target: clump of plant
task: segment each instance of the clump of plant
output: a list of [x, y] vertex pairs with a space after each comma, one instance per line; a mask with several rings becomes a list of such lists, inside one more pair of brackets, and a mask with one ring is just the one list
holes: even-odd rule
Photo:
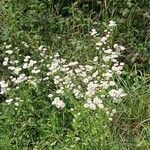
[[[0, 85], [1, 89], [0, 94], [4, 95], [8, 98], [5, 101], [6, 104], [11, 105], [15, 105], [17, 110], [19, 110], [24, 102], [22, 94], [21, 95], [24, 86], [27, 86], [29, 90], [33, 88], [34, 89], [41, 88], [40, 96], [45, 97], [50, 100], [50, 107], [56, 107], [56, 110], [63, 111], [64, 109], [75, 110], [77, 106], [75, 104], [79, 104], [85, 108], [90, 111], [96, 111], [94, 110], [99, 109], [107, 115], [110, 122], [113, 118], [113, 116], [116, 112], [116, 108], [110, 107], [110, 104], [118, 103], [122, 102], [122, 100], [126, 95], [123, 89], [118, 87], [117, 83], [114, 81], [115, 77], [121, 76], [124, 64], [123, 62], [119, 62], [118, 59], [122, 52], [125, 48], [122, 46], [115, 43], [110, 45], [110, 38], [114, 28], [115, 28], [116, 24], [115, 22], [111, 20], [106, 28], [104, 36], [100, 37], [95, 28], [90, 33], [95, 43], [95, 50], [99, 52], [94, 58], [87, 63], [83, 64], [77, 61], [68, 62], [70, 61], [64, 59], [57, 53], [51, 55], [48, 48], [42, 45], [36, 50], [34, 52], [30, 52], [30, 45], [28, 43], [24, 42], [21, 43], [22, 47], [21, 48], [13, 46], [14, 45], [4, 43], [3, 65], [4, 69], [7, 69], [7, 78], [5, 77], [0, 81]], [[29, 51], [31, 55], [27, 55]]]

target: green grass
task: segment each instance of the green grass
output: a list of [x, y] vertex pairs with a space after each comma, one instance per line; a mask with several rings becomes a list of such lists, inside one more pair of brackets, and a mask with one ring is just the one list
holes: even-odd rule
[[[73, 113], [68, 110], [57, 112], [51, 108], [48, 100], [44, 99], [37, 98], [33, 98], [31, 94], [29, 89], [23, 88], [22, 93], [22, 98], [24, 98], [24, 103], [20, 106], [19, 110], [15, 110], [15, 106], [1, 105], [1, 118], [0, 126], [1, 132], [0, 145], [1, 149], [12, 149], [16, 150], [25, 149], [68, 149], [110, 149], [114, 150], [125, 149], [125, 150], [130, 149], [141, 149], [148, 150], [150, 146], [149, 144], [150, 130], [149, 106], [150, 86], [146, 84], [142, 84], [146, 81], [142, 79], [138, 81], [132, 85], [126, 87], [129, 92], [125, 102], [117, 106], [118, 112], [115, 116], [113, 122], [107, 122], [105, 117], [101, 113], [97, 112], [98, 115], [96, 117], [95, 112], [87, 112], [83, 107], [76, 105], [77, 108]], [[80, 115], [77, 114], [80, 112]]]
[[[12, 90], [9, 95], [14, 96], [20, 96], [23, 101], [17, 110], [15, 105], [8, 105], [4, 102], [8, 95], [0, 96], [0, 149], [5, 150], [150, 150], [150, 62], [149, 58], [150, 40], [150, 24], [149, 26], [150, 16], [149, 12], [150, 6], [148, 0], [138, 1], [126, 1], [116, 0], [102, 1], [98, 0], [92, 3], [79, 1], [75, 3], [68, 4], [64, 1], [58, 2], [54, 1], [24, 0], [20, 1], [14, 0], [10, 0], [6, 1], [2, 0], [0, 4], [0, 42], [1, 44], [0, 49], [1, 53], [0, 58], [4, 59], [4, 48], [3, 43], [7, 42], [20, 48], [22, 56], [16, 56], [16, 59], [21, 59], [26, 55], [31, 55], [39, 60], [37, 52], [38, 46], [42, 44], [48, 47], [48, 56], [56, 52], [60, 52], [61, 57], [66, 58], [68, 62], [76, 60], [83, 64], [91, 61], [98, 53], [94, 48], [93, 39], [88, 35], [92, 28], [96, 28], [103, 35], [104, 26], [107, 22], [112, 19], [116, 21], [118, 25], [110, 41], [121, 44], [127, 48], [119, 60], [125, 62], [125, 69], [122, 76], [116, 79], [119, 86], [125, 89], [127, 96], [120, 104], [114, 104], [117, 110], [112, 122], [108, 121], [105, 115], [101, 110], [91, 111], [87, 111], [83, 106], [82, 102], [76, 102], [70, 93], [65, 94], [65, 99], [71, 106], [75, 106], [75, 110], [66, 109], [58, 111], [51, 104], [51, 100], [47, 98], [48, 93], [55, 90], [51, 81], [48, 90], [45, 86], [46, 82], [41, 83], [36, 88], [26, 84], [22, 84], [18, 93]], [[0, 67], [1, 80], [6, 79], [10, 76], [11, 72], [4, 67]], [[30, 49], [28, 50], [21, 45], [22, 40], [29, 43]]]

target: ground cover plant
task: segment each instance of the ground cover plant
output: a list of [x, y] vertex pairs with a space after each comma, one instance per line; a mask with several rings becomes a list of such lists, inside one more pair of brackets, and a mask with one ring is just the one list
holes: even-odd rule
[[1, 66], [0, 71], [1, 75], [0, 86], [0, 149], [13, 150], [29, 149], [38, 150], [121, 150], [150, 150], [150, 74], [149, 49], [150, 51], [149, 24], [150, 17], [149, 10], [149, 1], [125, 1], [117, 0], [102, 1], [98, 0], [90, 1], [75, 0], [69, 1], [41, 0], [26, 1], [8, 0], [9, 1], [2, 0], [0, 6], [1, 10], [0, 21], [0, 34]]

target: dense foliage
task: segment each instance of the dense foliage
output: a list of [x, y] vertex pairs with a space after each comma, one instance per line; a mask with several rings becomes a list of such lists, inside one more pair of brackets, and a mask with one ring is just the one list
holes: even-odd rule
[[25, 150], [29, 149], [38, 150], [106, 150], [150, 150], [150, 44], [150, 0], [1, 0], [0, 5], [0, 59], [1, 63], [0, 72], [1, 77], [0, 84], [0, 149], [9, 150]]

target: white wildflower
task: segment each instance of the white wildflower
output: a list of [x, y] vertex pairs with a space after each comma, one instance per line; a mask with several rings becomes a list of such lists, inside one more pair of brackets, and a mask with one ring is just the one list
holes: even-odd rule
[[93, 36], [97, 34], [97, 33], [96, 29], [92, 29], [91, 34], [91, 36]]
[[53, 94], [49, 94], [48, 97], [51, 98], [53, 97]]
[[13, 99], [9, 99], [5, 100], [5, 102], [9, 105], [12, 103]]
[[117, 25], [115, 21], [111, 20], [110, 22], [109, 20], [109, 25], [107, 26], [111, 27], [115, 27]]
[[61, 100], [59, 99], [61, 98], [57, 97], [53, 99], [55, 100], [52, 102], [53, 103], [51, 104], [56, 106], [56, 108], [61, 109], [63, 109], [65, 107], [65, 103]]
[[5, 53], [10, 55], [11, 54], [14, 52], [11, 50], [7, 50]]

